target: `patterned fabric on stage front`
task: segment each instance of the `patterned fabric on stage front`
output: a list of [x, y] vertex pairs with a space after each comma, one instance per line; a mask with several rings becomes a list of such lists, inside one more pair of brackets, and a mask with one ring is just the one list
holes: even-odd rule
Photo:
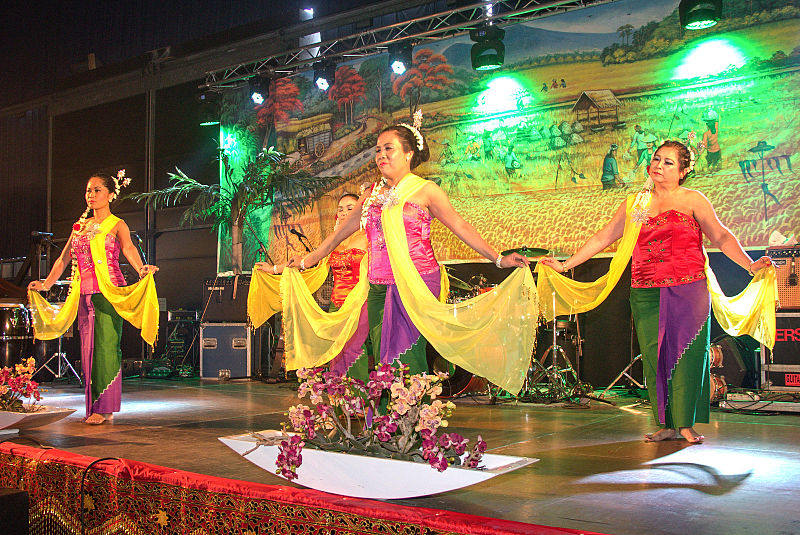
[[333, 287], [331, 297], [331, 302], [340, 308], [343, 303], [345, 298], [358, 282], [361, 261], [367, 252], [356, 248], [352, 248], [342, 251], [334, 251], [329, 255], [328, 264], [333, 272]]
[[594, 535], [588, 531], [546, 527], [437, 509], [367, 499], [349, 498], [308, 489], [258, 483], [198, 474], [128, 459], [100, 459], [57, 449], [41, 449], [6, 441], [0, 448], [0, 487], [26, 490], [30, 501], [30, 534], [49, 535], [83, 533], [87, 535], [176, 534], [220, 535], [227, 534], [280, 534], [373, 535], [518, 535], [522, 533]]
[[642, 225], [633, 254], [631, 288], [675, 286], [705, 279], [705, 258], [702, 247], [702, 235], [699, 225], [690, 215], [674, 210], [669, 210], [651, 218]]

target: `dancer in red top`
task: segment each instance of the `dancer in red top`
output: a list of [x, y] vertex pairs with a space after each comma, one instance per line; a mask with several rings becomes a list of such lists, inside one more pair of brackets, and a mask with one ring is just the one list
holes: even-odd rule
[[[642, 223], [632, 257], [631, 308], [642, 354], [649, 397], [659, 429], [646, 437], [647, 442], [682, 438], [694, 444], [705, 439], [694, 430], [695, 422], [709, 423], [709, 365], [708, 361], [710, 300], [704, 267], [703, 234], [717, 248], [750, 274], [772, 264], [767, 256], [752, 261], [733, 234], [719, 221], [711, 204], [702, 193], [681, 186], [692, 170], [694, 159], [688, 148], [678, 141], [666, 141], [653, 155], [648, 171], [652, 186], [652, 197], [646, 214], [641, 214]], [[626, 202], [623, 202], [609, 223], [593, 236], [570, 258], [562, 262], [551, 257], [543, 259], [542, 263], [562, 272], [581, 264], [622, 237], [626, 221]]]
[[[328, 264], [332, 270], [334, 279], [331, 297], [331, 303], [329, 311], [333, 312], [339, 309], [349, 293], [359, 280], [359, 272], [361, 261], [366, 253], [367, 245], [366, 235], [362, 231], [354, 234], [348, 239], [344, 241], [329, 255]], [[340, 198], [338, 203], [335, 228], [358, 204], [359, 197], [352, 193], [345, 193]], [[255, 268], [268, 273], [279, 274], [283, 272], [285, 264], [274, 265], [264, 262], [255, 263]]]

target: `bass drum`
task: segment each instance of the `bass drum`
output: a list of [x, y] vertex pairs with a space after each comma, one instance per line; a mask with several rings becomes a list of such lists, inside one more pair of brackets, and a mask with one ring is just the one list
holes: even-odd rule
[[442, 357], [430, 343], [427, 344], [426, 354], [429, 371], [430, 374], [445, 373], [449, 374], [449, 378], [441, 382], [442, 392], [439, 398], [452, 398], [464, 395], [482, 395], [488, 393], [488, 381], [484, 378], [476, 376], [469, 372], [451, 363]]
[[21, 363], [23, 359], [30, 355], [33, 338], [32, 324], [29, 311], [23, 303], [8, 301], [0, 301], [0, 367], [12, 367], [16, 364]]

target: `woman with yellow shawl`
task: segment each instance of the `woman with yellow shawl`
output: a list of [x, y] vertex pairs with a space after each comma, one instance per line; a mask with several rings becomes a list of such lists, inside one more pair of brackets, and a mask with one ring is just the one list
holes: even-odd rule
[[[325, 258], [340, 242], [360, 228], [365, 230], [368, 242], [367, 260], [362, 265], [362, 279], [367, 278], [370, 285], [355, 288], [345, 301], [342, 312], [352, 306], [353, 313], [346, 326], [329, 326], [325, 318], [303, 329], [298, 325], [306, 320], [303, 314], [294, 314], [294, 303], [304, 304], [290, 295], [291, 281], [281, 281], [287, 349], [302, 366], [318, 365], [341, 353], [349, 356], [348, 369], [358, 360], [361, 378], [378, 364], [402, 363], [414, 374], [428, 371], [425, 353], [427, 337], [435, 336], [434, 346], [447, 358], [474, 373], [482, 373], [481, 366], [490, 367], [504, 385], [520, 386], [530, 357], [528, 318], [535, 324], [535, 314], [527, 306], [536, 298], [528, 292], [522, 297], [522, 286], [532, 280], [527, 259], [519, 254], [500, 255], [455, 211], [445, 193], [438, 185], [414, 175], [411, 170], [429, 158], [429, 149], [416, 125], [401, 124], [383, 129], [377, 140], [375, 162], [383, 178], [359, 199], [357, 207], [319, 247], [304, 257], [295, 257], [286, 265], [303, 270]], [[466, 244], [502, 268], [526, 266], [527, 280], [522, 273], [513, 278], [516, 286], [501, 295], [520, 299], [515, 329], [526, 328], [525, 336], [506, 335], [525, 349], [519, 350], [499, 335], [493, 319], [483, 313], [463, 307], [461, 317], [455, 307], [436, 301], [441, 294], [443, 277], [430, 242], [430, 223], [435, 216]], [[359, 357], [361, 346], [369, 333], [373, 353]], [[308, 338], [335, 340], [329, 345], [313, 345]], [[309, 347], [330, 349], [325, 357]], [[462, 344], [456, 348], [449, 346], [458, 335]], [[486, 342], [486, 354], [480, 356], [481, 342]], [[484, 301], [490, 308], [497, 294]], [[478, 366], [458, 360], [462, 356]], [[457, 334], [451, 337], [445, 323]], [[469, 326], [481, 324], [477, 331]], [[479, 313], [480, 319], [469, 320]]]
[[[648, 393], [659, 430], [646, 436], [647, 442], [682, 438], [691, 443], [701, 443], [705, 438], [694, 430], [695, 423], [709, 423], [709, 319], [712, 302], [721, 326], [733, 334], [752, 334], [769, 345], [774, 339], [774, 269], [768, 256], [752, 261], [733, 234], [719, 221], [711, 204], [702, 193], [681, 186], [693, 169], [694, 155], [678, 141], [666, 141], [655, 151], [648, 169], [649, 181], [643, 193], [622, 203], [609, 223], [587, 241], [574, 255], [562, 262], [548, 256], [539, 264], [563, 273], [584, 262], [619, 239], [623, 238], [609, 274], [613, 288], [632, 251], [631, 307], [642, 354]], [[752, 275], [762, 270], [741, 296], [751, 316], [736, 326], [725, 319], [734, 317], [733, 312], [722, 310], [727, 306], [708, 266], [703, 244], [703, 235], [728, 257]], [[545, 267], [539, 267], [539, 289], [545, 303], [550, 290], [559, 295], [562, 304], [570, 302], [570, 292], [580, 293], [582, 284], [587, 289], [591, 284], [562, 281]]]
[[[121, 170], [116, 178], [102, 175], [92, 175], [88, 180], [85, 193], [87, 209], [75, 225], [67, 243], [44, 281], [32, 281], [28, 287], [36, 337], [40, 339], [53, 339], [62, 335], [77, 317], [81, 341], [81, 359], [86, 401], [86, 424], [100, 424], [113, 418], [113, 414], [121, 409], [121, 350], [120, 346], [123, 317], [142, 330], [142, 336], [150, 345], [154, 343], [158, 326], [158, 303], [152, 274], [159, 270], [156, 266], [144, 265], [130, 237], [130, 231], [125, 222], [110, 212], [110, 204], [129, 181]], [[61, 275], [71, 254], [73, 267], [72, 284], [68, 298], [60, 308], [48, 303], [37, 291], [47, 291]], [[120, 250], [140, 276], [140, 282], [127, 287], [118, 263]], [[87, 219], [90, 209], [93, 217]]]

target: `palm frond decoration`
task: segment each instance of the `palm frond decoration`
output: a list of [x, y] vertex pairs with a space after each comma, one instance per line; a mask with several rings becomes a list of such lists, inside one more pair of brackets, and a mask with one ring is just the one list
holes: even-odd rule
[[282, 220], [301, 214], [342, 178], [338, 177], [323, 177], [313, 176], [307, 171], [293, 169], [286, 156], [270, 147], [244, 163], [237, 179], [229, 157], [224, 151], [220, 151], [220, 159], [223, 165], [222, 183], [210, 185], [202, 184], [176, 168], [177, 173], [169, 173], [170, 185], [166, 188], [149, 192], [132, 194], [127, 197], [153, 208], [175, 206], [196, 194], [195, 200], [185, 209], [180, 220], [181, 224], [202, 220], [211, 222], [214, 230], [229, 227], [234, 248], [235, 268], [241, 269], [241, 256], [236, 254], [236, 244], [241, 254], [241, 236], [245, 220], [253, 210], [271, 206]]

